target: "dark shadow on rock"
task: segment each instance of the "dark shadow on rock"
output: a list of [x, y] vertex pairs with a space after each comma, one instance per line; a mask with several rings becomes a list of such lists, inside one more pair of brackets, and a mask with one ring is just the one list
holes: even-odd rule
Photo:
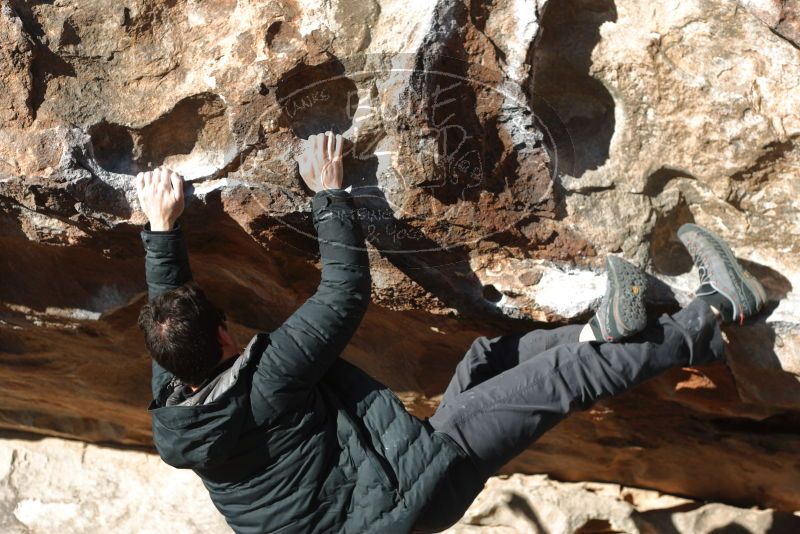
[[574, 534], [615, 534], [623, 532], [613, 528], [610, 521], [606, 519], [593, 518], [586, 521], [583, 525], [576, 529]]
[[[775, 348], [781, 343], [778, 339], [780, 324], [769, 320], [781, 302], [793, 289], [790, 280], [770, 267], [738, 258], [741, 265], [762, 283], [767, 293], [768, 301], [761, 313], [757, 316], [747, 320], [742, 327], [737, 324], [723, 325], [723, 329], [728, 338], [726, 349], [728, 365], [736, 375], [737, 367], [741, 368], [739, 375], [754, 374], [753, 381], [758, 389], [751, 389], [747, 378], [739, 383], [739, 390], [744, 400], [780, 409], [794, 410], [800, 397], [800, 384], [794, 374], [784, 371]], [[783, 414], [779, 413], [762, 421], [754, 421], [750, 418], [720, 418], [715, 420], [722, 430], [752, 435], [771, 434], [796, 431], [798, 420], [789, 413]], [[650, 275], [648, 291], [649, 316], [654, 317], [663, 313], [675, 313], [681, 307], [672, 287]], [[687, 272], [691, 266], [681, 267], [675, 274]], [[677, 260], [673, 260], [673, 265], [678, 265]], [[758, 441], [760, 447], [763, 441]]]
[[[686, 531], [680, 531], [675, 525], [675, 514], [689, 513], [699, 509], [708, 504], [704, 502], [691, 502], [673, 507], [650, 510], [636, 513], [632, 515], [633, 522], [644, 531], [654, 530], [660, 534], [680, 534]], [[800, 532], [800, 517], [786, 512], [772, 511], [772, 524], [765, 532], [769, 534], [792, 534]], [[732, 521], [728, 524], [706, 531], [710, 534], [751, 534], [751, 530], [740, 524]], [[747, 506], [747, 503], [731, 503], [735, 506]]]
[[90, 127], [88, 131], [91, 138], [95, 159], [99, 165], [107, 171], [124, 174], [136, 174], [141, 170], [134, 160], [134, 144], [132, 131], [123, 126], [103, 121]]
[[766, 534], [792, 534], [800, 532], [800, 518], [798, 515], [791, 513], [774, 511], [773, 514], [773, 520], [772, 524], [766, 532]]
[[753, 534], [751, 530], [743, 526], [736, 523], [730, 523], [730, 524], [710, 530], [708, 534]]
[[144, 127], [134, 128], [104, 121], [93, 125], [88, 128], [94, 158], [103, 169], [110, 172], [131, 175], [161, 166], [168, 157], [188, 156], [194, 152], [224, 154], [228, 152], [233, 143], [229, 129], [225, 103], [219, 96], [211, 93], [201, 93], [180, 100], [173, 108]]
[[[488, 12], [480, 2], [447, 2], [437, 4], [434, 15], [435, 23], [417, 57], [409, 86], [404, 94], [413, 112], [400, 119], [402, 129], [424, 128], [423, 135], [436, 150], [429, 175], [413, 178], [413, 184], [446, 206], [465, 201], [477, 202], [485, 191], [497, 196], [506, 193], [514, 195], [519, 203], [531, 211], [542, 210], [552, 216], [554, 202], [550, 174], [547, 168], [548, 157], [541, 139], [542, 135], [523, 95], [515, 95], [505, 89], [506, 74], [498, 69], [485, 68], [475, 57], [476, 49], [469, 49], [471, 40], [476, 39], [467, 32], [474, 25], [480, 32], [485, 25]], [[502, 58], [504, 53], [489, 40], [486, 45], [492, 47], [491, 53]]]
[[59, 77], [75, 77], [76, 73], [73, 67], [65, 60], [53, 52], [44, 44], [37, 42], [31, 71], [32, 75], [32, 82], [33, 86], [30, 94], [28, 103], [33, 114], [35, 117], [44, 101], [48, 85], [52, 79]]
[[663, 508], [639, 512], [632, 515], [632, 519], [636, 525], [646, 532], [654, 528], [660, 534], [682, 534], [675, 526], [673, 519], [674, 514], [693, 511], [703, 506], [703, 503], [694, 503], [687, 503], [667, 508]]
[[448, 306], [457, 309], [462, 315], [479, 317], [485, 319], [501, 317], [498, 309], [484, 297], [484, 287], [470, 267], [468, 249], [463, 244], [451, 247], [439, 243], [429, 238], [418, 228], [396, 218], [393, 210], [379, 186], [377, 177], [378, 157], [371, 156], [350, 159], [357, 171], [351, 175], [354, 180], [353, 193], [358, 209], [357, 213], [368, 242], [384, 257], [407, 276]]
[[683, 178], [695, 179], [694, 177], [683, 171], [667, 167], [661, 167], [646, 178], [644, 186], [641, 193], [649, 197], [656, 197], [663, 191], [672, 180]]
[[[315, 242], [308, 235], [312, 228], [305, 213], [306, 226], [285, 225], [281, 218], [266, 214], [264, 218], [254, 222], [252, 226], [268, 238], [257, 240], [226, 212], [220, 189], [206, 194], [203, 201], [190, 196], [181, 222], [198, 282], [235, 323], [256, 331], [273, 331], [303, 302], [297, 298], [310, 297], [319, 281], [319, 272], [308, 260], [308, 255], [315, 253]], [[294, 237], [293, 250], [280, 254], [269, 252], [264, 245], [284, 242], [290, 237]]]
[[[709, 419], [709, 423], [720, 433], [737, 434], [750, 434], [754, 436], [767, 436], [796, 435], [800, 426], [800, 413], [794, 412], [781, 413], [759, 420], [736, 417], [715, 418]], [[770, 444], [764, 440], [758, 440], [759, 448], [765, 449], [769, 452], [778, 452], [774, 448], [770, 451]]]
[[39, 109], [44, 101], [48, 85], [56, 77], [76, 77], [76, 72], [72, 66], [50, 48], [46, 35], [32, 8], [38, 4], [52, 4], [52, 1], [27, 2], [16, 0], [12, 0], [9, 5], [22, 21], [23, 28], [30, 38], [34, 45], [34, 51], [31, 69], [32, 86], [27, 103], [35, 119]]
[[130, 219], [133, 212], [124, 190], [117, 188], [103, 180], [87, 167], [78, 164], [90, 174], [87, 178], [75, 181], [69, 184], [66, 191], [81, 205], [83, 210], [89, 210], [96, 214], [108, 214], [121, 219]]
[[[434, 133], [439, 162], [432, 176], [415, 177], [415, 183], [444, 204], [453, 204], [461, 200], [476, 200], [481, 191], [499, 191], [506, 187], [508, 177], [491, 172], [496, 168], [503, 149], [497, 137], [496, 126], [490, 123], [482, 124], [476, 113], [477, 99], [475, 90], [468, 81], [472, 75], [468, 70], [469, 66], [460, 36], [452, 34], [435, 51], [421, 56], [412, 80], [413, 91], [408, 94], [422, 111], [424, 124]], [[459, 10], [454, 15], [460, 24], [465, 23], [466, 12]]]
[[780, 301], [784, 299], [793, 290], [793, 286], [787, 278], [773, 269], [764, 265], [751, 261], [739, 259], [740, 264], [756, 278], [761, 282], [767, 292], [769, 302], [775, 306], [764, 315], [771, 313]]
[[547, 3], [542, 16], [540, 35], [530, 48], [526, 62], [533, 67], [532, 81], [529, 90], [530, 105], [548, 133], [550, 157], [556, 163], [552, 171], [557, 175], [564, 174], [579, 177], [585, 172], [602, 166], [608, 158], [610, 142], [615, 129], [614, 100], [602, 83], [590, 75], [592, 51], [600, 40], [599, 28], [604, 22], [617, 20], [617, 10], [613, 0], [563, 0]]
[[[696, 222], [687, 202], [682, 192], [677, 192], [678, 198], [674, 206], [658, 208], [656, 221], [649, 237], [650, 260], [655, 271], [662, 274], [673, 276], [690, 271], [693, 264], [691, 257], [677, 236], [677, 231], [683, 224]], [[683, 171], [667, 167], [662, 167], [651, 174], [646, 178], [642, 190], [642, 194], [652, 199], [657, 198], [674, 179], [694, 179], [694, 177]]]
[[217, 94], [203, 93], [182, 99], [166, 114], [141, 129], [138, 136], [141, 140], [136, 155], [141, 163], [151, 164], [155, 168], [169, 156], [191, 154], [199, 144], [204, 151], [213, 148], [212, 143], [223, 143], [223, 146], [214, 147], [221, 151], [228, 147], [228, 124], [226, 118], [226, 104]]
[[507, 502], [507, 507], [514, 513], [523, 515], [532, 527], [531, 532], [547, 532], [549, 531], [538, 516], [534, 509], [530, 506], [524, 497], [516, 493], [512, 492]]
[[18, 221], [21, 212], [24, 208], [16, 201], [4, 196], [2, 190], [0, 190], [0, 240], [5, 238], [23, 241], [28, 239], [25, 233], [22, 229]]
[[[761, 395], [769, 390], [769, 395], [754, 400], [778, 409], [782, 406], [792, 410], [800, 397], [800, 386], [794, 374], [783, 371], [781, 362], [775, 350], [779, 334], [776, 330], [781, 325], [769, 320], [781, 302], [793, 289], [791, 282], [782, 274], [767, 266], [754, 262], [737, 258], [741, 265], [763, 284], [769, 300], [760, 314], [747, 320], [743, 326], [736, 324], [722, 326], [728, 338], [727, 351], [730, 366], [735, 370], [736, 364], [746, 368], [745, 372], [757, 373], [758, 390], [748, 393], [748, 382], [740, 383], [740, 389], [746, 398], [750, 394]], [[679, 243], [664, 240], [659, 240], [659, 246], [667, 251], [674, 250], [676, 256], [670, 257], [661, 251], [654, 256], [654, 262], [667, 274], [683, 274], [692, 268], [691, 259]], [[653, 277], [649, 277], [648, 303], [652, 313], [674, 313], [680, 308], [672, 287]], [[743, 432], [763, 432], [774, 433], [777, 427], [795, 428], [795, 419], [778, 416], [774, 421], [765, 421], [763, 427], [755, 429], [749, 419], [734, 419], [730, 421], [741, 421], [741, 425], [719, 420], [729, 428], [738, 428]], [[682, 201], [670, 216], [666, 218], [663, 228], [655, 232], [662, 236], [669, 236], [684, 222], [693, 222], [687, 208]]]
[[783, 299], [793, 290], [792, 284], [785, 276], [771, 268], [755, 262], [739, 259], [740, 264], [761, 282], [767, 293], [768, 301], [762, 313], [746, 322], [744, 327], [733, 325], [724, 329], [730, 340], [728, 351], [734, 354], [737, 362], [754, 362], [752, 369], [757, 369], [761, 377], [759, 381], [763, 385], [769, 383], [771, 394], [769, 399], [763, 399], [769, 404], [795, 406], [800, 395], [800, 385], [795, 376], [782, 370], [782, 365], [775, 350], [779, 335], [775, 330], [777, 324], [767, 321]]
[[[0, 238], [0, 257], [14, 258], [8, 262], [0, 262], [0, 302], [16, 305], [43, 313], [50, 308], [55, 308], [103, 312], [126, 301], [138, 292], [144, 280], [144, 272], [137, 267], [137, 259], [104, 256], [104, 251], [111, 247], [90, 247], [88, 243], [68, 247], [48, 245], [29, 240], [23, 237]], [[139, 239], [133, 232], [120, 232], [133, 243]], [[141, 256], [141, 244], [138, 252]]]
[[278, 82], [276, 92], [277, 102], [281, 109], [280, 122], [287, 126], [301, 139], [307, 139], [312, 135], [325, 132], [329, 130], [340, 134], [350, 128], [358, 103], [358, 93], [356, 84], [345, 75], [346, 70], [344, 64], [336, 58], [318, 65], [311, 66], [301, 63], [283, 75]]
[[663, 313], [676, 313], [680, 308], [679, 301], [674, 289], [670, 285], [655, 277], [648, 274], [647, 277], [648, 282], [646, 300], [648, 307], [648, 317], [655, 317]]
[[[355, 144], [347, 142], [345, 149], [345, 187], [350, 186], [357, 208], [357, 214], [367, 240], [384, 257], [407, 276], [447, 306], [457, 309], [462, 315], [479, 317], [483, 320], [503, 319], [497, 308], [484, 298], [484, 288], [470, 266], [468, 249], [463, 245], [449, 247], [426, 236], [423, 231], [408, 222], [399, 220], [381, 188], [378, 173], [379, 159], [374, 153], [374, 135], [372, 138]], [[337, 58], [320, 65], [311, 66], [300, 65], [281, 79], [276, 92], [281, 111], [281, 119], [301, 140], [325, 131], [344, 132], [351, 127], [358, 100], [356, 83], [345, 75], [346, 69]]]

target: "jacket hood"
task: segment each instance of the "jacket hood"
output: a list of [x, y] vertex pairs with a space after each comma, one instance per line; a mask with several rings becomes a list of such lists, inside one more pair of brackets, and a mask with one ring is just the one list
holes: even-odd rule
[[243, 352], [226, 368], [202, 384], [195, 392], [176, 378], [167, 383], [149, 408], [151, 416], [154, 441], [161, 458], [170, 465], [177, 468], [205, 469], [224, 463], [230, 456], [239, 440], [249, 408], [250, 398], [250, 387], [253, 371], [268, 340], [267, 334], [259, 334], [253, 338]]

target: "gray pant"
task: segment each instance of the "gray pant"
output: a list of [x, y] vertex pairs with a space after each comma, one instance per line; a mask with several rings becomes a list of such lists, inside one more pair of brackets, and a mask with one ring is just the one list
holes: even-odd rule
[[707, 304], [695, 299], [688, 307], [671, 316], [665, 315], [650, 323], [645, 331], [621, 343], [577, 342], [582, 326], [572, 325], [550, 330], [537, 330], [526, 334], [477, 339], [459, 364], [438, 408], [428, 422], [434, 430], [447, 434], [464, 450], [468, 459], [456, 467], [441, 484], [417, 524], [421, 532], [441, 530], [458, 520], [483, 486], [485, 480], [568, 415], [572, 409], [587, 409], [597, 400], [618, 394], [645, 380], [673, 367], [703, 364], [723, 360], [724, 348], [719, 326]]

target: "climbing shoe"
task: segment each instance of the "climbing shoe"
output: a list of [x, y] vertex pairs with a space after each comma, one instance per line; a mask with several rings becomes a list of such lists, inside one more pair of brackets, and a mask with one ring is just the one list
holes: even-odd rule
[[743, 323], [745, 319], [758, 314], [763, 308], [767, 300], [764, 288], [753, 276], [741, 267], [727, 243], [714, 233], [709, 230], [694, 224], [685, 224], [678, 229], [678, 236], [692, 257], [695, 265], [698, 267], [701, 285], [696, 292], [696, 296], [704, 300], [720, 311], [723, 321]]
[[589, 323], [596, 339], [611, 342], [616, 342], [640, 332], [645, 328], [647, 321], [645, 298], [647, 283], [646, 275], [637, 267], [617, 256], [608, 256], [606, 262], [608, 282], [606, 292], [596, 313]]

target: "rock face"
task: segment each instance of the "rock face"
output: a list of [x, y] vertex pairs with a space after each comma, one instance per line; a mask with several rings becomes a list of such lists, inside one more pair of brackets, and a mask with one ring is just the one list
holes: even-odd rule
[[33, 436], [4, 436], [0, 441], [0, 530], [7, 534], [116, 532], [144, 534], [173, 531], [191, 533], [231, 533], [224, 519], [214, 507], [199, 479], [190, 471], [176, 470], [163, 463], [157, 455], [131, 450], [120, 450], [53, 438], [37, 439]]
[[526, 476], [517, 474], [509, 477], [493, 477], [458, 524], [445, 532], [449, 534], [477, 534], [485, 532], [496, 534], [514, 534], [524, 532], [548, 534], [598, 533], [655, 534], [667, 532], [693, 534], [736, 533], [766, 534], [780, 532], [790, 533], [800, 529], [800, 518], [796, 514], [782, 513], [769, 510], [745, 509], [718, 503], [702, 503], [653, 491], [602, 483], [559, 483], [540, 475]]
[[[175, 531], [190, 534], [221, 534], [232, 532], [210, 501], [202, 483], [191, 472], [172, 469], [155, 455], [133, 450], [121, 450], [65, 440], [16, 435], [0, 438], [0, 529], [7, 534], [34, 534], [56, 532], [66, 534], [105, 531], [121, 534], [143, 534]], [[800, 516], [769, 510], [749, 509], [720, 504], [707, 504], [652, 491], [600, 483], [559, 483], [540, 475], [530, 476], [514, 475], [509, 478], [493, 477], [460, 522], [445, 532], [449, 534], [493, 533], [497, 534], [538, 533], [559, 534], [617, 532], [632, 534], [653, 534], [665, 532], [680, 534], [710, 534], [716, 532], [747, 532], [753, 534], [791, 533], [800, 529]]]
[[675, 371], [567, 420], [507, 467], [509, 471], [548, 472], [567, 480], [605, 480], [681, 494], [793, 510], [800, 508], [800, 295], [800, 185], [800, 66], [796, 2], [698, 0], [660, 5], [642, 0], [519, 0], [219, 1], [42, 3], [0, 0], [0, 119], [0, 426], [45, 434], [149, 446], [149, 363], [134, 321], [145, 294], [138, 210], [130, 178], [143, 169], [166, 163], [190, 179], [194, 190], [184, 218], [196, 278], [228, 312], [240, 339], [280, 324], [313, 290], [319, 277], [309, 207], [294, 162], [301, 138], [331, 128], [351, 139], [346, 166], [371, 248], [375, 300], [346, 357], [394, 388], [418, 415], [429, 415], [461, 355], [474, 337], [585, 319], [605, 288], [600, 267], [609, 252], [637, 260], [654, 276], [654, 314], [686, 302], [697, 278], [673, 234], [682, 222], [694, 221], [718, 231], [767, 288], [771, 302], [764, 316], [747, 327], [729, 329], [728, 364]]

